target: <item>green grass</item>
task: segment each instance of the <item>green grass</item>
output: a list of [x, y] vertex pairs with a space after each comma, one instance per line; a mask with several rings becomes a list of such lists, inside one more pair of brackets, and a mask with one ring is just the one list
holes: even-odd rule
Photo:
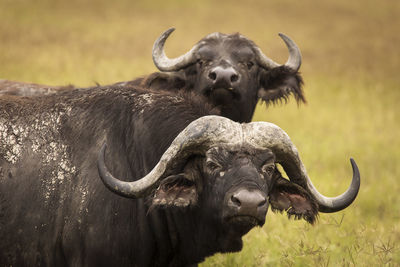
[[104, 84], [125, 80], [154, 71], [151, 55], [152, 44], [161, 32], [172, 26], [178, 28], [167, 42], [167, 54], [172, 57], [187, 51], [194, 43], [207, 34], [216, 31], [230, 33], [238, 31], [252, 39], [274, 60], [284, 63], [288, 53], [276, 33], [284, 32], [293, 38], [301, 48], [303, 56], [302, 70], [308, 104], [299, 106], [292, 100], [289, 104], [257, 108], [254, 120], [270, 121], [280, 126], [291, 136], [314, 183], [322, 193], [330, 196], [342, 193], [348, 186], [351, 176], [350, 156], [355, 158], [361, 171], [362, 183], [359, 195], [354, 204], [342, 212], [331, 214], [322, 214], [314, 227], [302, 221], [288, 220], [284, 214], [268, 213], [265, 227], [252, 230], [244, 239], [245, 243], [242, 253], [212, 256], [201, 266], [400, 266], [400, 134], [400, 79], [398, 73], [400, 69], [400, 2], [392, 0], [318, 1], [263, 0], [233, 1], [223, 0], [185, 1], [181, 0], [167, 1], [120, 1], [0, 0], [0, 78], [14, 80], [59, 85], [71, 83], [80, 86], [89, 86], [97, 82]]

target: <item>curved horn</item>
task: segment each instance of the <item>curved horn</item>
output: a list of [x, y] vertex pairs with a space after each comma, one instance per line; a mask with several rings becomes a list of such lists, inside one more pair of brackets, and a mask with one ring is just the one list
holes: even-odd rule
[[197, 48], [196, 44], [190, 51], [183, 55], [173, 59], [168, 58], [165, 54], [164, 47], [166, 40], [169, 36], [176, 28], [170, 28], [163, 33], [155, 42], [153, 48], [152, 55], [154, 63], [160, 71], [177, 71], [187, 66], [195, 61], [194, 52]]
[[254, 146], [263, 148], [268, 147], [275, 153], [277, 160], [282, 166], [290, 179], [309, 191], [316, 200], [319, 206], [319, 211], [327, 213], [340, 211], [350, 205], [355, 199], [358, 193], [360, 185], [360, 174], [357, 166], [354, 160], [351, 158], [351, 163], [353, 171], [353, 176], [351, 184], [347, 191], [336, 197], [326, 197], [319, 193], [312, 183], [300, 158], [297, 149], [291, 141], [288, 135], [280, 128], [272, 123], [262, 122], [255, 122], [247, 125], [243, 125], [246, 136], [244, 137], [247, 142]]
[[239, 124], [232, 121], [226, 118], [217, 116], [204, 116], [192, 122], [176, 137], [168, 148], [161, 157], [160, 161], [157, 164], [147, 175], [140, 179], [132, 182], [121, 181], [110, 173], [107, 168], [104, 161], [106, 145], [104, 143], [99, 153], [97, 162], [99, 175], [105, 185], [112, 191], [118, 194], [126, 197], [137, 198], [145, 196], [156, 186], [158, 181], [168, 169], [172, 167], [178, 162], [194, 154], [202, 154], [214, 144], [236, 144], [240, 144], [242, 135], [242, 130]]
[[[285, 66], [290, 68], [295, 71], [298, 71], [301, 65], [301, 53], [299, 48], [291, 38], [290, 38], [286, 35], [282, 33], [279, 33], [279, 36], [282, 38], [286, 45], [289, 51], [289, 57], [287, 61], [284, 65]], [[265, 68], [269, 69], [271, 68], [275, 68], [281, 66], [281, 65], [269, 58], [262, 52], [260, 48], [256, 46], [255, 51], [259, 61], [258, 63]]]

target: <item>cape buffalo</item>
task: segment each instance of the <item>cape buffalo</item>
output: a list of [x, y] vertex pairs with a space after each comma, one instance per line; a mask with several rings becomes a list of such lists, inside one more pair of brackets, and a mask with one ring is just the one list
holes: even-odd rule
[[[287, 35], [279, 34], [289, 49], [289, 59], [283, 66], [268, 58], [254, 42], [240, 34], [232, 34], [212, 33], [202, 39], [187, 53], [177, 58], [169, 59], [164, 52], [164, 43], [174, 29], [172, 28], [162, 34], [156, 41], [153, 48], [153, 59], [156, 66], [160, 71], [131, 81], [117, 83], [121, 86], [139, 85], [147, 88], [177, 91], [177, 90], [190, 91], [205, 96], [209, 102], [221, 108], [221, 115], [239, 122], [250, 122], [259, 99], [269, 103], [280, 101], [287, 101], [290, 95], [294, 96], [298, 102], [306, 102], [302, 89], [302, 80], [298, 71], [301, 64], [301, 56], [299, 48]], [[30, 95], [45, 92], [55, 92], [66, 89], [62, 87], [53, 87], [49, 90], [49, 86], [43, 86], [44, 90], [37, 90], [39, 85], [17, 83], [13, 86], [9, 81], [0, 82], [0, 94]]]
[[[265, 122], [240, 124], [216, 115], [220, 112], [197, 95], [145, 90], [134, 87], [109, 86], [101, 88], [77, 89], [35, 98], [7, 96], [0, 99], [0, 266], [182, 266], [198, 263], [217, 252], [232, 252], [242, 250], [242, 236], [255, 226], [263, 226], [269, 204], [273, 210], [285, 211], [290, 215], [314, 223], [318, 212], [335, 212], [345, 208], [355, 199], [360, 185], [359, 171], [352, 160], [353, 178], [350, 188], [339, 197], [329, 198], [322, 196], [313, 186], [294, 146], [285, 132], [275, 125]], [[282, 165], [290, 180], [283, 178], [277, 169], [276, 164]]]
[[281, 33], [279, 34], [289, 49], [289, 58], [284, 65], [280, 65], [265, 55], [255, 43], [239, 33], [230, 35], [219, 33], [213, 33], [208, 35], [195, 44], [191, 50], [182, 56], [170, 60], [164, 53], [164, 45], [167, 39], [175, 29], [171, 28], [163, 33], [156, 41], [153, 48], [153, 61], [161, 73], [156, 73], [145, 78], [142, 84], [148, 87], [164, 87], [180, 88], [184, 90], [192, 90], [207, 97], [210, 102], [221, 107], [222, 115], [238, 122], [250, 122], [259, 98], [267, 103], [285, 100], [292, 94], [298, 102], [306, 102], [302, 89], [302, 80], [298, 72], [301, 64], [301, 55], [300, 50], [294, 42], [287, 36]]

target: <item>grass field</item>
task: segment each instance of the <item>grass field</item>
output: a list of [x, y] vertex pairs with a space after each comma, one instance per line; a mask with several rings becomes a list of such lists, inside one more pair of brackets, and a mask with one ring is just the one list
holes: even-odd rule
[[362, 183], [360, 193], [354, 204], [342, 212], [331, 214], [322, 214], [314, 227], [302, 221], [288, 220], [284, 214], [268, 213], [265, 227], [252, 230], [245, 238], [245, 246], [241, 253], [213, 256], [201, 266], [400, 266], [400, 74], [400, 0], [376, 0], [296, 1], [283, 0], [211, 1], [173, 1], [43, 0], [0, 0], [0, 78], [56, 85], [71, 84], [88, 87], [96, 82], [103, 84], [126, 80], [155, 71], [151, 58], [151, 49], [154, 41], [162, 31], [172, 26], [178, 28], [167, 42], [167, 54], [172, 57], [187, 51], [194, 43], [207, 34], [216, 31], [230, 33], [238, 31], [255, 41], [267, 55], [279, 62], [286, 62], [287, 50], [276, 33], [283, 32], [293, 38], [301, 48], [303, 56], [302, 70], [308, 104], [298, 106], [293, 100], [287, 105], [259, 106], [253, 119], [274, 122], [286, 131], [297, 146], [314, 184], [324, 195], [338, 195], [346, 189], [351, 179], [350, 156], [355, 158], [361, 171]]

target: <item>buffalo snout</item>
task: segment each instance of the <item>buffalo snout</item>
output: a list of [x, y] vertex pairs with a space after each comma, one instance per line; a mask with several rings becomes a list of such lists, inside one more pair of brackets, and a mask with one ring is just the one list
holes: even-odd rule
[[208, 78], [213, 84], [215, 89], [216, 88], [223, 88], [230, 89], [240, 82], [240, 77], [239, 73], [232, 67], [229, 67], [225, 68], [221, 66], [217, 66], [213, 68], [209, 71]]
[[261, 225], [265, 222], [265, 218], [268, 208], [268, 201], [267, 197], [265, 193], [259, 190], [251, 190], [244, 188], [240, 188], [226, 195], [226, 203], [227, 211], [225, 214], [229, 221], [236, 221], [240, 220], [242, 223], [247, 222], [248, 224]]

